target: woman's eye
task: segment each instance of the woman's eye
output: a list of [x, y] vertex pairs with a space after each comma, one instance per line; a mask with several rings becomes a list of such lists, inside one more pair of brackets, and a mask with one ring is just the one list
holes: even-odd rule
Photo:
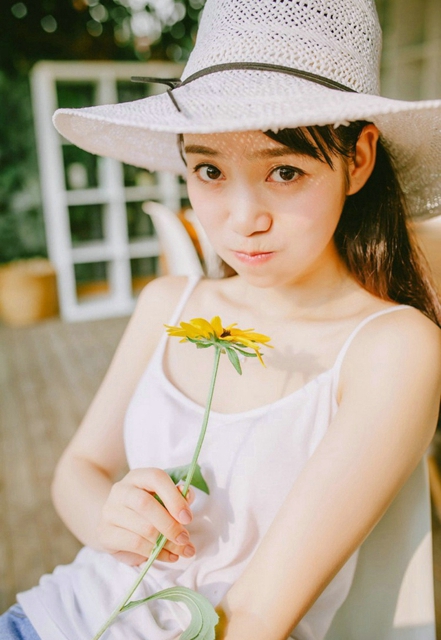
[[273, 170], [270, 175], [271, 181], [280, 182], [292, 182], [300, 176], [302, 172], [300, 170], [290, 166], [281, 166]]
[[197, 173], [202, 180], [207, 182], [212, 181], [216, 181], [222, 176], [221, 171], [212, 165], [204, 164], [206, 165], [200, 165], [195, 168], [193, 172]]

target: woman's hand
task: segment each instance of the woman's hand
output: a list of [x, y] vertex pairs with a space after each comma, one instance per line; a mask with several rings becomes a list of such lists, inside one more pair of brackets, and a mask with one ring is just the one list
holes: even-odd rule
[[[194, 498], [194, 491], [190, 488], [186, 499], [182, 496], [180, 487], [176, 486], [165, 471], [155, 468], [143, 468], [130, 471], [122, 480], [114, 484], [104, 505], [97, 531], [97, 538], [102, 549], [113, 555], [119, 560], [133, 566], [143, 563], [149, 556], [160, 532], [169, 540], [157, 558], [163, 561], [174, 562], [178, 560], [179, 556], [190, 557], [194, 555], [195, 549], [191, 543], [188, 532], [183, 525], [192, 521], [192, 514], [189, 507]], [[165, 506], [161, 505], [154, 494], [160, 497]]]

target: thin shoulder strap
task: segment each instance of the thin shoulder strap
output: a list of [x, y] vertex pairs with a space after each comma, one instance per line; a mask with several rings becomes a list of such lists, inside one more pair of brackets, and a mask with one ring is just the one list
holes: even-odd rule
[[356, 326], [344, 343], [338, 355], [333, 368], [334, 370], [334, 378], [338, 380], [341, 366], [344, 358], [349, 347], [355, 337], [364, 326], [374, 319], [382, 315], [404, 309], [412, 308], [411, 306], [402, 304], [403, 305], [398, 305], [381, 310], [370, 315], [365, 318]]
[[[188, 276], [188, 280], [176, 306], [172, 316], [167, 324], [172, 325], [176, 325], [178, 322], [184, 308], [195, 287], [201, 278], [199, 275]], [[156, 366], [161, 367], [161, 362], [163, 357], [168, 336], [165, 330], [150, 361], [149, 368]]]
[[170, 325], [176, 325], [187, 302], [190, 296], [197, 284], [202, 277], [199, 275], [192, 275], [188, 277], [188, 281], [181, 296], [170, 320], [168, 323]]
[[[201, 278], [201, 275], [190, 275], [179, 300], [170, 319], [167, 324], [173, 326], [177, 324], [184, 308], [192, 292]], [[161, 364], [166, 345], [167, 343], [168, 335], [166, 331], [164, 331], [159, 341], [156, 349], [150, 361], [148, 368], [150, 371], [156, 367], [161, 369]]]

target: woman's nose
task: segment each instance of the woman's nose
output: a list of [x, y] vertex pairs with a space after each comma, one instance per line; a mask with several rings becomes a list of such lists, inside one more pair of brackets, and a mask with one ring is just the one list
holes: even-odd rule
[[237, 193], [237, 190], [230, 202], [230, 220], [232, 228], [235, 232], [243, 236], [249, 236], [254, 234], [267, 232], [271, 228], [272, 222], [272, 215], [256, 197], [247, 192]]

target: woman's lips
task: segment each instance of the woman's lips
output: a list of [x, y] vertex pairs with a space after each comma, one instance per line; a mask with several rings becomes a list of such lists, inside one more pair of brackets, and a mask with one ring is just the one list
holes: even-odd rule
[[244, 263], [251, 264], [260, 264], [268, 261], [274, 256], [274, 252], [247, 252], [233, 251], [233, 252], [237, 259]]

